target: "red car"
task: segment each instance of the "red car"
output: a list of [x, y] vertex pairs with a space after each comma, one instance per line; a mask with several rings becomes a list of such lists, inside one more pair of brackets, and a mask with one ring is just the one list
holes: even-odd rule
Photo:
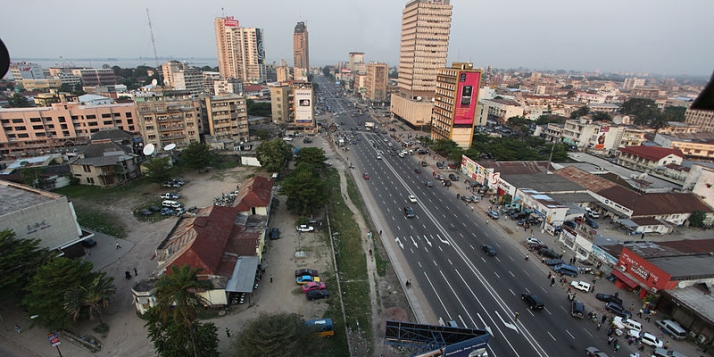
[[316, 290], [324, 290], [326, 289], [326, 285], [322, 282], [311, 282], [302, 286], [302, 290], [305, 294], [309, 291]]
[[369, 176], [367, 173], [363, 173], [363, 177], [365, 180], [369, 180], [370, 177]]

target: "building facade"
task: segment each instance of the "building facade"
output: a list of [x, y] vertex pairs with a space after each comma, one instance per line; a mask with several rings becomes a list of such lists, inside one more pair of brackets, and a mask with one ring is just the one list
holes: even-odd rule
[[439, 69], [437, 77], [436, 90], [434, 98], [434, 106], [431, 118], [431, 140], [452, 140], [464, 149], [471, 147], [473, 136], [474, 126], [476, 122], [479, 84], [482, 74], [480, 70], [474, 70], [472, 63], [453, 63], [451, 67]]
[[12, 63], [10, 66], [10, 71], [15, 82], [26, 79], [32, 80], [41, 79], [45, 79], [45, 76], [42, 67], [38, 64], [26, 62], [21, 62], [17, 63]]
[[307, 75], [310, 67], [309, 64], [309, 46], [307, 25], [303, 22], [298, 22], [295, 27], [293, 38], [294, 69], [295, 79], [298, 80], [307, 80]]
[[367, 66], [365, 89], [365, 98], [372, 102], [384, 102], [388, 99], [387, 94], [387, 86], [389, 67], [384, 63], [369, 63]]
[[292, 91], [289, 85], [270, 86], [271, 107], [272, 121], [277, 124], [286, 124], [292, 120], [292, 113], [290, 109], [290, 104], [292, 101]]
[[172, 60], [162, 65], [163, 80], [164, 84], [175, 90], [187, 90], [194, 95], [198, 95], [204, 92], [204, 81], [203, 76], [200, 70], [178, 61]]
[[256, 28], [244, 28], [239, 26], [239, 22], [232, 17], [226, 17], [224, 18], [216, 18], [214, 22], [219, 68], [220, 74], [225, 78], [236, 78], [244, 82], [262, 83], [266, 81], [267, 77], [262, 29]]
[[276, 72], [277, 82], [281, 83], [289, 81], [291, 79], [290, 72], [290, 68], [287, 66], [279, 66], [276, 68]]
[[112, 69], [103, 69], [85, 68], [80, 69], [73, 69], [72, 72], [73, 75], [80, 77], [82, 86], [89, 87], [108, 85], [112, 85], [116, 84], [116, 77]]
[[238, 143], [248, 141], [248, 125], [247, 102], [245, 96], [233, 95], [213, 96], [205, 96], [201, 98], [201, 105], [202, 117], [206, 125], [203, 126], [207, 134], [212, 136], [214, 141]]
[[177, 149], [185, 148], [191, 143], [200, 141], [199, 132], [200, 113], [198, 103], [193, 100], [190, 91], [170, 91], [168, 92], [148, 92], [137, 94], [135, 98], [139, 125], [145, 145], [152, 144], [159, 150], [170, 144], [175, 144]]

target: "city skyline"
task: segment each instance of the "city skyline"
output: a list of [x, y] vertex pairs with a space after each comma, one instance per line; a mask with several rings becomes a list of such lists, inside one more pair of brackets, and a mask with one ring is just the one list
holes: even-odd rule
[[[370, 0], [351, 2], [314, 1], [307, 12], [305, 4], [279, 0], [261, 3], [242, 1], [229, 5], [213, 1], [176, 5], [165, 0], [150, 2], [97, 3], [83, 0], [73, 1], [72, 6], [47, 0], [32, 2], [12, 2], [2, 6], [7, 14], [33, 13], [33, 25], [29, 26], [26, 18], [8, 15], [0, 25], [0, 32], [13, 58], [86, 58], [143, 58], [153, 66], [153, 51], [145, 8], [149, 6], [158, 55], [163, 58], [216, 58], [215, 38], [212, 25], [215, 17], [234, 16], [241, 26], [261, 28], [264, 32], [266, 57], [269, 63], [292, 59], [294, 25], [303, 20], [310, 30], [310, 59], [313, 66], [331, 65], [347, 61], [349, 52], [364, 52], [366, 61], [384, 62], [393, 67], [398, 65], [401, 13], [407, 2]], [[517, 0], [508, 5], [452, 0], [453, 13], [448, 62], [473, 62], [475, 67], [514, 68], [522, 67], [540, 70], [563, 70], [643, 73], [673, 75], [710, 75], [714, 69], [714, 48], [697, 39], [714, 32], [714, 25], [707, 18], [714, 11], [714, 3], [701, 0], [690, 0], [685, 8], [678, 3], [664, 0], [619, 2], [615, 0], [603, 0], [595, 6], [558, 0], [543, 0], [536, 3]], [[62, 41], [47, 41], [48, 29], [62, 32]], [[83, 14], [98, 14], [94, 19]]]

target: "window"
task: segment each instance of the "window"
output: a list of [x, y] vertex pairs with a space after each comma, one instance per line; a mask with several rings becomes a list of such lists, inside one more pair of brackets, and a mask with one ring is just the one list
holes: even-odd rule
[[86, 179], [87, 183], [92, 184], [94, 184], [95, 180], [94, 182], [94, 178], [90, 177], [87, 177]]
[[42, 125], [33, 125], [33, 129], [36, 130], [40, 130], [44, 129], [44, 126]]
[[89, 173], [91, 172], [91, 166], [89, 165], [82, 165], [83, 171]]
[[146, 130], [155, 130], [154, 127], [155, 126], [146, 126]]
[[15, 127], [15, 130], [26, 130], [26, 127], [24, 126], [19, 126]]
[[94, 126], [98, 126], [98, 123], [96, 122], [89, 122], [88, 121], [87, 126], [93, 127]]
[[114, 118], [115, 117], [119, 117], [120, 115], [120, 113], [113, 113]]
[[40, 133], [36, 133], [35, 136], [38, 137], [45, 137], [46, 135], [45, 133], [41, 132]]
[[16, 136], [15, 134], [7, 134], [7, 136], [9, 139], [13, 139], [17, 137]]
[[109, 121], [103, 121], [103, 125], [109, 125], [109, 126], [113, 125], [113, 121], [111, 120], [107, 120]]
[[100, 116], [103, 118], [109, 118], [111, 117], [111, 113], [104, 113]]
[[30, 121], [34, 123], [36, 122], [40, 122], [42, 121], [41, 118], [30, 118]]
[[54, 129], [54, 124], [48, 124], [47, 123], [46, 128], [50, 129]]
[[65, 130], [64, 132], [63, 130], [63, 135], [66, 136], [70, 136], [70, 132]]
[[61, 129], [68, 129], [68, 128], [67, 124], [61, 124]]
[[12, 119], [12, 123], [22, 123], [24, 122], [23, 119], [19, 118], [21, 119]]
[[87, 114], [86, 119], [96, 119], [96, 115], [88, 115]]
[[72, 118], [70, 119], [74, 120], [78, 120], [79, 118], [79, 116], [74, 115], [70, 117]]
[[127, 118], [132, 118], [132, 113], [130, 112], [126, 112], [125, 115]]
[[29, 134], [23, 133], [25, 134], [18, 134], [18, 136], [16, 137], [21, 138], [29, 138]]

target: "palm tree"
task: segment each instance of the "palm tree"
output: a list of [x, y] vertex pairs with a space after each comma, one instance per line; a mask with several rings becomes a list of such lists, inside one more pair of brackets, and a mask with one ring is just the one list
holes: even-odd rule
[[106, 273], [101, 273], [94, 278], [87, 286], [82, 286], [70, 290], [65, 293], [65, 310], [71, 313], [74, 321], [79, 317], [82, 309], [86, 307], [90, 319], [92, 322], [97, 315], [101, 325], [104, 325], [101, 316], [102, 309], [108, 308], [110, 302], [116, 292], [116, 287], [113, 283], [113, 277], [105, 278]]
[[194, 326], [194, 321], [196, 317], [197, 306], [205, 305], [206, 301], [202, 296], [198, 295], [198, 291], [211, 289], [212, 285], [210, 281], [199, 281], [197, 275], [202, 269], [200, 268], [191, 268], [188, 264], [180, 267], [171, 267], [170, 272], [159, 279], [155, 286], [155, 294], [157, 299], [156, 308], [159, 317], [165, 325], [170, 318], [177, 323], [184, 325], [189, 331], [192, 346], [194, 351], [194, 355], [198, 357], [198, 352], [196, 346]]

